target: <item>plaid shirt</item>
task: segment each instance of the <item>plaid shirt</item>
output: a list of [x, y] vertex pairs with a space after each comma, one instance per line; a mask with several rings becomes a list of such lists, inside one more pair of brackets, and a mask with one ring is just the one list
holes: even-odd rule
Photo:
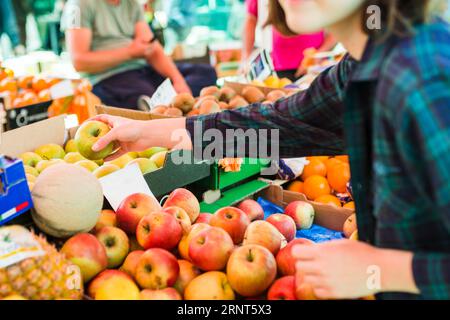
[[380, 298], [397, 299], [450, 299], [450, 28], [443, 21], [436, 22], [418, 27], [413, 37], [401, 39], [392, 38], [382, 43], [369, 42], [362, 60], [358, 63], [347, 56], [339, 65], [321, 74], [308, 90], [271, 105], [255, 105], [221, 113], [187, 120], [187, 127], [192, 137], [197, 133], [194, 129], [194, 121], [201, 121], [203, 129], [216, 128], [222, 131], [235, 128], [280, 129], [280, 156], [285, 157], [297, 157], [309, 155], [327, 155], [350, 154], [353, 190], [357, 209], [358, 226], [360, 239], [379, 247], [410, 251], [414, 253], [413, 266], [414, 279], [422, 294], [384, 293]]

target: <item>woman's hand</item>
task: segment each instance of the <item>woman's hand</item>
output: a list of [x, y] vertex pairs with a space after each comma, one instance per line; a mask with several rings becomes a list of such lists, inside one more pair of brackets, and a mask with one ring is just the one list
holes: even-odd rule
[[100, 139], [93, 147], [93, 151], [99, 151], [106, 147], [109, 143], [113, 142], [117, 144], [121, 149], [106, 159], [109, 161], [119, 157], [126, 153], [134, 151], [143, 151], [150, 147], [148, 140], [144, 138], [145, 126], [146, 122], [142, 121], [132, 120], [120, 117], [105, 115], [100, 115], [91, 119], [103, 122], [109, 125], [111, 129], [109, 133]]
[[177, 79], [173, 80], [173, 85], [175, 90], [178, 94], [183, 93], [187, 93], [192, 94], [192, 92], [190, 88], [186, 82], [183, 78], [179, 78], [181, 79]]
[[304, 276], [304, 282], [313, 286], [315, 295], [321, 299], [354, 299], [369, 296], [377, 293], [381, 291], [381, 273], [385, 271], [380, 264], [381, 250], [361, 242], [349, 240], [341, 240], [321, 244], [311, 245], [296, 245], [293, 250], [294, 257], [298, 259], [296, 264], [297, 276], [302, 272]]

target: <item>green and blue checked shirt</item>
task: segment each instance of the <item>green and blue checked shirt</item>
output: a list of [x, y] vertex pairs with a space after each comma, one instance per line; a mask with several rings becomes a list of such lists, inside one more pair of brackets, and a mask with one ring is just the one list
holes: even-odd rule
[[[213, 115], [187, 119], [187, 128], [193, 138], [208, 129], [215, 128], [225, 133], [225, 129], [280, 129], [280, 156], [285, 158], [315, 155], [349, 154], [351, 163], [353, 192], [355, 198], [360, 239], [379, 247], [410, 251], [414, 253], [413, 266], [414, 279], [422, 294], [386, 293], [379, 296], [385, 299], [450, 299], [450, 27], [441, 20], [429, 24], [418, 26], [415, 35], [407, 38], [391, 38], [381, 43], [370, 40], [362, 60], [357, 62], [347, 56], [339, 65], [322, 73], [308, 90], [270, 105], [258, 104]], [[195, 121], [202, 123], [202, 131], [195, 130]], [[231, 146], [224, 140], [224, 149]]]

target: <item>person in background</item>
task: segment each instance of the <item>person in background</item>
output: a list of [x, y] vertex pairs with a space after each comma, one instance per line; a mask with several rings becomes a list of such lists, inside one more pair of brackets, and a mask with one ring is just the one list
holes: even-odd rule
[[211, 66], [195, 65], [184, 65], [179, 68], [165, 53], [161, 44], [155, 38], [144, 16], [143, 8], [134, 0], [68, 0], [63, 17], [63, 27], [66, 31], [66, 37], [67, 49], [70, 54], [75, 69], [90, 80], [94, 86], [93, 92], [106, 104], [119, 107], [136, 109], [141, 96], [151, 96], [162, 82], [167, 78], [171, 80], [177, 93], [189, 92], [197, 96], [203, 87], [215, 84], [217, 78], [214, 70]]
[[17, 23], [16, 16], [11, 0], [0, 0], [0, 37], [3, 33], [7, 34], [10, 39], [13, 48], [16, 55], [21, 55], [25, 53], [25, 48], [21, 45], [19, 28]]
[[[322, 31], [315, 33], [300, 35], [291, 35], [287, 36], [282, 34], [276, 27], [272, 27], [272, 58], [275, 70], [280, 78], [287, 78], [293, 81], [297, 80], [301, 76], [305, 74], [307, 70], [301, 65], [304, 58], [304, 52], [306, 49], [313, 48], [319, 51], [330, 51], [336, 44], [333, 38], [328, 34]], [[254, 0], [246, 0], [247, 14], [244, 30], [243, 60], [246, 64], [255, 47], [255, 36], [258, 23], [259, 15], [262, 14], [262, 10], [267, 10], [268, 7], [261, 5], [268, 1]]]

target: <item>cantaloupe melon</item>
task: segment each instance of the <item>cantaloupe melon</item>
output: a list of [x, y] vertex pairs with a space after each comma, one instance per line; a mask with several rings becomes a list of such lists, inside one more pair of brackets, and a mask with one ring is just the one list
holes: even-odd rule
[[37, 226], [45, 233], [58, 238], [64, 238], [69, 237], [77, 233], [90, 231], [95, 225], [99, 217], [103, 203], [103, 194], [101, 185], [95, 177], [87, 170], [78, 166], [71, 164], [57, 164], [44, 171], [37, 179], [32, 192], [34, 207], [32, 214], [33, 219]]

